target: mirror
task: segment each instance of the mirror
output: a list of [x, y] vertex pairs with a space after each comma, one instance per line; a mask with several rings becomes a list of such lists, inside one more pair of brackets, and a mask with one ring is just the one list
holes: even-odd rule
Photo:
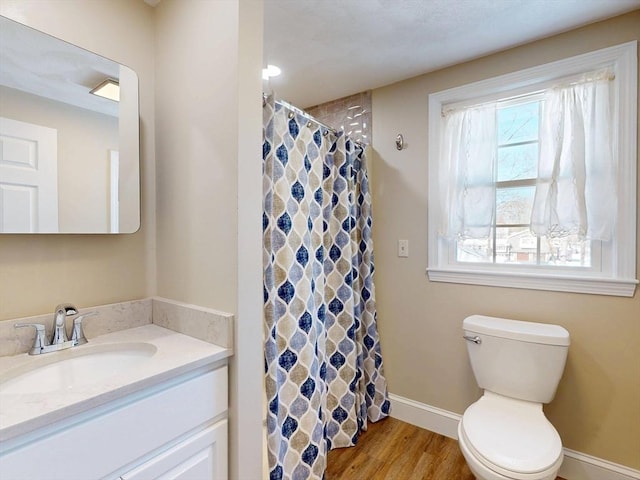
[[[140, 226], [138, 78], [133, 70], [96, 54], [0, 16], [0, 233], [134, 233]], [[119, 86], [119, 101], [98, 96], [91, 91], [107, 80], [114, 80]]]

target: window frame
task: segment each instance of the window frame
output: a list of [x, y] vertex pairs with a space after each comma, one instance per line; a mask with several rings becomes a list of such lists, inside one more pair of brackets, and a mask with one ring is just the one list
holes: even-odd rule
[[[429, 118], [428, 179], [428, 259], [427, 274], [430, 281], [507, 287], [632, 297], [638, 282], [636, 278], [636, 218], [637, 122], [637, 41], [630, 42], [430, 94], [428, 100]], [[455, 257], [455, 241], [445, 239], [437, 233], [442, 220], [439, 208], [440, 140], [442, 112], [449, 108], [457, 108], [526, 95], [549, 88], [556, 83], [603, 67], [612, 67], [616, 80], [613, 103], [615, 107], [614, 152], [618, 161], [618, 213], [615, 224], [615, 238], [609, 242], [591, 242], [601, 244], [595, 260], [601, 267], [599, 271], [585, 270], [580, 267], [563, 268], [558, 266], [487, 264], [456, 262]]]

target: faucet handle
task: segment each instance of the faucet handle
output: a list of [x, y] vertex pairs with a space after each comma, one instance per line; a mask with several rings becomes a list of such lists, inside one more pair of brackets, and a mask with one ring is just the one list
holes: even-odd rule
[[82, 324], [83, 319], [90, 316], [95, 316], [100, 314], [94, 311], [80, 315], [74, 319], [71, 340], [74, 344], [74, 346], [84, 344], [88, 342], [85, 336], [83, 331]]
[[70, 316], [75, 315], [79, 313], [77, 308], [74, 305], [70, 304], [60, 304], [56, 306], [55, 311], [56, 314], [63, 314], [63, 316]]
[[74, 306], [70, 304], [61, 304], [55, 307], [53, 330], [52, 338], [50, 344], [53, 345], [62, 344], [68, 341], [68, 339], [65, 328], [65, 317], [75, 315], [78, 313], [78, 309]]
[[46, 340], [45, 331], [45, 326], [41, 324], [33, 323], [24, 323], [20, 324], [14, 324], [14, 328], [34, 327], [36, 331], [36, 334], [33, 345], [29, 353], [31, 355], [36, 355], [42, 353], [42, 352], [48, 344]]

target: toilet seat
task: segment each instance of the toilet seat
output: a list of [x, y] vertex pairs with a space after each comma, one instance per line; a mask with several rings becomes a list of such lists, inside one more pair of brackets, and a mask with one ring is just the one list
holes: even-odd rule
[[460, 442], [463, 443], [476, 460], [492, 471], [512, 479], [530, 480], [545, 478], [551, 473], [558, 470], [563, 460], [562, 445], [558, 433], [544, 415], [541, 404], [508, 398], [487, 391], [482, 398], [470, 406], [464, 414], [459, 428]]

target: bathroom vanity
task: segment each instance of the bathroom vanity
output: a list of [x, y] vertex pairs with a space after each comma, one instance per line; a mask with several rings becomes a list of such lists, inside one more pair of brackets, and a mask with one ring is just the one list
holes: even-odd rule
[[61, 480], [118, 479], [126, 480], [200, 478], [227, 479], [227, 421], [228, 399], [227, 359], [231, 354], [231, 349], [210, 343], [152, 324], [96, 336], [86, 344], [64, 351], [35, 356], [23, 354], [0, 357], [0, 478]]

